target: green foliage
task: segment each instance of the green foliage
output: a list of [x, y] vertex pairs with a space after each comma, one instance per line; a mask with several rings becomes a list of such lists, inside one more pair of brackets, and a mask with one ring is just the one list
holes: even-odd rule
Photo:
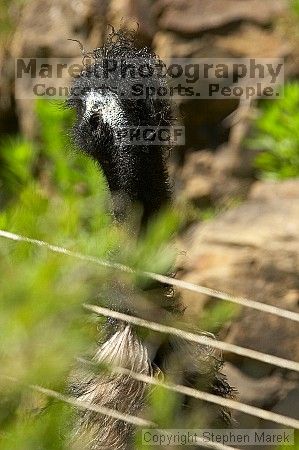
[[[96, 293], [99, 286], [107, 276], [106, 271], [74, 259], [53, 254], [46, 250], [24, 243], [11, 242], [0, 238], [0, 327], [1, 331], [0, 352], [1, 379], [0, 386], [0, 448], [7, 449], [21, 448], [31, 450], [35, 448], [51, 449], [67, 448], [64, 438], [68, 434], [63, 432], [69, 420], [70, 411], [61, 403], [53, 402], [38, 394], [33, 394], [27, 386], [31, 384], [40, 384], [58, 391], [64, 391], [75, 357], [91, 347], [96, 338], [94, 325], [88, 326], [88, 318], [83, 315], [81, 303]], [[53, 243], [65, 245], [72, 249], [89, 253], [92, 249], [95, 256], [104, 257], [118, 246], [120, 237], [111, 223], [111, 219], [105, 212], [106, 191], [104, 181], [94, 164], [80, 154], [67, 148], [67, 138], [65, 131], [71, 120], [69, 113], [46, 102], [36, 104], [41, 131], [39, 140], [33, 143], [19, 137], [2, 141], [0, 151], [2, 164], [0, 170], [2, 210], [0, 214], [0, 228]]]
[[16, 25], [16, 19], [18, 10], [29, 0], [1, 0], [0, 5], [0, 44], [2, 45], [8, 43], [10, 36]]
[[[0, 327], [1, 331], [0, 350], [0, 448], [5, 450], [16, 449], [29, 450], [38, 449], [68, 449], [68, 432], [72, 418], [72, 409], [57, 401], [35, 393], [27, 386], [37, 384], [64, 393], [76, 357], [90, 351], [98, 338], [99, 320], [83, 312], [81, 304], [98, 295], [102, 285], [115, 278], [115, 271], [77, 259], [52, 253], [45, 249], [27, 243], [8, 241], [0, 237]], [[18, 136], [0, 141], [0, 184], [1, 188], [0, 207], [0, 229], [6, 230], [66, 247], [84, 254], [122, 262], [136, 268], [166, 273], [172, 265], [174, 250], [169, 243], [180, 222], [173, 212], [165, 212], [149, 228], [143, 239], [136, 243], [125, 230], [118, 228], [107, 213], [107, 189], [104, 177], [92, 161], [71, 147], [66, 132], [72, 120], [71, 114], [60, 106], [43, 100], [36, 103], [40, 137], [31, 143]], [[139, 278], [117, 273], [117, 277], [128, 283], [140, 283]], [[132, 220], [138, 220], [138, 210]]]
[[213, 299], [210, 306], [204, 310], [200, 320], [200, 324], [199, 328], [203, 330], [208, 330], [214, 333], [218, 333], [224, 324], [228, 324], [232, 320], [239, 314], [240, 309], [238, 305], [234, 304], [224, 301], [217, 301]]
[[299, 0], [291, 0], [291, 6], [296, 15], [299, 16]]
[[175, 422], [175, 418], [179, 404], [179, 394], [174, 393], [160, 386], [156, 386], [151, 393], [150, 399], [151, 405], [151, 411], [152, 415], [151, 420], [155, 423], [159, 424], [163, 428], [171, 428]]
[[[298, 450], [299, 448], [299, 430], [297, 429], [295, 429], [294, 432], [294, 443], [291, 447], [294, 450]], [[290, 449], [290, 445], [289, 443], [284, 443], [286, 444], [282, 444], [278, 446], [277, 445], [277, 450], [286, 450]]]
[[263, 178], [278, 179], [285, 179], [299, 177], [299, 83], [294, 82], [285, 86], [283, 97], [275, 101], [270, 101], [263, 106], [261, 113], [255, 124], [254, 137], [246, 144], [251, 148], [256, 149], [260, 151], [255, 160], [255, 164]]
[[0, 185], [1, 193], [0, 202], [3, 203], [19, 192], [20, 188], [29, 182], [31, 177], [31, 169], [35, 154], [35, 149], [32, 143], [18, 137], [9, 137], [2, 140], [1, 144], [0, 159]]

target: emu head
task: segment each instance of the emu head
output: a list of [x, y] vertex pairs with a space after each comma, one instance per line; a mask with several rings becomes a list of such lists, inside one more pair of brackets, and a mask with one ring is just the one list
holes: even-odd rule
[[[83, 70], [73, 83], [67, 105], [76, 111], [76, 120], [72, 133], [75, 144], [82, 150], [98, 162], [104, 172], [114, 198], [121, 198], [121, 201], [114, 205], [115, 215], [122, 219], [129, 203], [136, 201], [143, 206], [143, 223], [169, 199], [169, 189], [164, 158], [166, 148], [140, 140], [138, 144], [131, 139], [132, 133], [149, 126], [154, 130], [160, 126], [170, 126], [174, 118], [170, 102], [166, 99], [155, 95], [158, 89], [166, 86], [165, 76], [161, 70], [161, 61], [146, 48], [139, 49], [136, 47], [134, 35], [128, 32], [113, 30], [103, 47], [84, 55], [90, 58], [91, 64], [85, 64]], [[151, 76], [144, 76], [143, 68]]]

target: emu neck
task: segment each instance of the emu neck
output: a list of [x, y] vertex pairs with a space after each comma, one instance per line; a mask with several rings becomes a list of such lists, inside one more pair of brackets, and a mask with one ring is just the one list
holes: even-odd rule
[[114, 214], [118, 221], [124, 221], [129, 214], [133, 205], [138, 203], [142, 208], [142, 216], [141, 223], [142, 227], [146, 226], [148, 222], [160, 209], [168, 204], [171, 196], [167, 171], [162, 152], [158, 147], [144, 148], [140, 146], [135, 148], [130, 147], [116, 148], [110, 152], [109, 157], [104, 158], [100, 163], [104, 171], [112, 195]]

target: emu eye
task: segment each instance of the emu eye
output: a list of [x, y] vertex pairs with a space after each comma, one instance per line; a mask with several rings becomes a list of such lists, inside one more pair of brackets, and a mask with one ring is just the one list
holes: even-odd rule
[[93, 113], [90, 118], [89, 121], [90, 125], [93, 130], [96, 130], [98, 127], [100, 123], [101, 119], [100, 115], [97, 113]]

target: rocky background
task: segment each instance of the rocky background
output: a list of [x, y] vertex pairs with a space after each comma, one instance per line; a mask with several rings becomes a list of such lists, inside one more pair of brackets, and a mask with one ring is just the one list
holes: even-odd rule
[[[276, 182], [259, 181], [253, 165], [254, 152], [244, 149], [243, 140], [250, 133], [252, 116], [256, 113], [257, 102], [244, 104], [231, 100], [184, 100], [178, 103], [179, 116], [186, 127], [187, 146], [177, 152], [171, 167], [175, 180], [176, 196], [193, 208], [189, 224], [180, 239], [180, 276], [189, 281], [298, 312], [299, 299], [299, 180]], [[138, 32], [141, 42], [151, 46], [161, 57], [285, 57], [286, 78], [295, 79], [299, 74], [299, 40], [297, 27], [288, 2], [282, 0], [127, 0], [34, 0], [25, 2], [11, 1], [7, 16], [0, 18], [9, 26], [9, 32], [0, 35], [2, 42], [0, 53], [1, 76], [0, 133], [4, 134], [20, 132], [29, 138], [35, 137], [37, 131], [33, 102], [16, 98], [14, 88], [14, 57], [49, 57], [62, 56], [78, 58], [79, 48], [68, 38], [81, 40], [85, 48], [99, 47], [107, 32], [108, 23], [116, 27], [124, 22], [139, 25]], [[228, 354], [225, 370], [231, 383], [237, 387], [240, 401], [299, 418], [299, 392], [298, 377], [293, 373]], [[295, 323], [246, 308], [240, 308], [218, 328], [214, 325], [220, 338], [232, 343], [293, 360], [299, 360], [299, 330]], [[188, 305], [186, 314], [191, 321], [205, 316], [205, 312], [221, 302], [206, 296], [198, 296], [183, 291], [184, 302]], [[234, 414], [241, 428], [262, 426], [261, 420], [239, 414]], [[213, 212], [210, 220], [204, 220], [201, 211]]]

